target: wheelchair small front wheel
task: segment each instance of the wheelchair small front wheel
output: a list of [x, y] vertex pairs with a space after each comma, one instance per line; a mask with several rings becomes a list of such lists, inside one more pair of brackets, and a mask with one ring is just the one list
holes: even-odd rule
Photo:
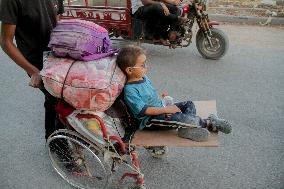
[[145, 148], [150, 155], [154, 158], [160, 159], [166, 157], [168, 153], [168, 151], [169, 151], [167, 146], [148, 146], [150, 147], [145, 147]]
[[48, 153], [51, 160], [52, 165], [59, 175], [70, 184], [76, 188], [85, 189], [103, 189], [107, 187], [109, 180], [110, 176], [109, 167], [104, 163], [103, 158], [103, 151], [99, 148], [92, 144], [76, 133], [72, 131], [68, 130], [62, 130], [51, 135], [48, 139], [47, 142]]

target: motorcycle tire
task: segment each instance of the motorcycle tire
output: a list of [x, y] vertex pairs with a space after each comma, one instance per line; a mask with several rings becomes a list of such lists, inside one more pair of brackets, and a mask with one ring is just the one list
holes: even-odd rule
[[225, 55], [228, 49], [229, 45], [229, 40], [226, 34], [222, 31], [218, 29], [214, 28], [212, 28], [211, 31], [212, 34], [211, 39], [213, 46], [214, 47], [210, 47], [209, 43], [203, 32], [200, 30], [197, 32], [196, 37], [196, 45], [199, 52], [204, 58], [216, 60], [219, 59]]

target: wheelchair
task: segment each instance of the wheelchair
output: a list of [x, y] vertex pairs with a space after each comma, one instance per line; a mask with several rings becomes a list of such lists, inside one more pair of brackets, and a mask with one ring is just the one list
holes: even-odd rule
[[[134, 146], [128, 143], [134, 131], [122, 131], [126, 133], [117, 132], [116, 136], [109, 134], [108, 129], [105, 125], [104, 121], [94, 112], [85, 112], [74, 110], [70, 105], [60, 100], [56, 107], [60, 120], [64, 125], [66, 129], [60, 129], [51, 134], [47, 140], [47, 149], [52, 165], [58, 174], [71, 185], [77, 188], [86, 189], [103, 189], [111, 187], [112, 188], [119, 186], [130, 188], [145, 189], [144, 180], [144, 176], [140, 169], [138, 154]], [[89, 130], [81, 124], [80, 119], [96, 120], [97, 124], [99, 124], [101, 135], [95, 133]], [[123, 104], [114, 105], [106, 112], [112, 116], [117, 115], [117, 109], [121, 109]], [[125, 114], [118, 119], [122, 119], [129, 124], [133, 124], [130, 115]], [[121, 104], [121, 100], [117, 100]]]
[[[97, 112], [83, 111], [76, 110], [65, 102], [60, 100], [56, 107], [56, 110], [62, 123], [67, 127], [67, 128], [58, 130], [49, 136], [47, 143], [47, 149], [52, 165], [58, 174], [71, 185], [77, 188], [86, 189], [126, 188], [130, 189], [145, 189], [144, 175], [141, 170], [137, 150], [138, 147], [144, 147], [150, 154], [154, 158], [163, 158], [167, 153], [166, 149], [161, 150], [162, 146], [183, 147], [219, 147], [218, 137], [218, 133], [210, 133], [208, 141], [202, 142], [198, 142], [178, 137], [175, 130], [159, 131], [139, 131], [134, 119], [120, 96], [119, 96], [112, 106], [104, 112], [108, 117], [105, 117]], [[217, 114], [215, 99], [210, 101], [195, 101], [198, 116], [207, 117], [211, 113]], [[117, 125], [114, 126], [116, 131], [111, 133], [106, 123], [110, 119], [118, 119], [123, 127], [122, 129], [118, 129]], [[91, 129], [82, 125], [82, 120], [92, 121], [97, 126], [96, 129]]]

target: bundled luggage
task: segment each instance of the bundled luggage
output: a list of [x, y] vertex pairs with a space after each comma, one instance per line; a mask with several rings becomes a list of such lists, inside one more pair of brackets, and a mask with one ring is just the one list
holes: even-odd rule
[[56, 27], [53, 30], [51, 34], [50, 41], [48, 46], [56, 56], [61, 57], [66, 57], [68, 56], [78, 60], [83, 60], [88, 61], [97, 59], [111, 55], [117, 51], [111, 49], [111, 41], [108, 34], [108, 31], [104, 28], [92, 22], [76, 19], [70, 19], [68, 20], [63, 20], [58, 22]]
[[117, 50], [111, 50], [111, 42], [108, 35], [108, 31], [95, 23], [82, 20], [64, 20], [59, 22], [52, 32], [49, 44], [51, 51], [44, 54], [43, 61], [43, 68], [40, 73], [46, 90], [53, 96], [64, 100], [59, 102], [56, 107], [61, 116], [65, 116], [73, 128], [78, 132], [84, 135], [90, 140], [95, 139], [104, 146], [105, 142], [102, 131], [102, 126], [96, 118], [81, 118], [78, 115], [90, 114], [99, 116], [103, 121], [107, 131], [107, 136], [114, 136], [120, 138], [124, 137], [124, 128], [119, 119], [115, 119], [103, 112], [110, 108], [123, 89], [126, 79], [124, 74], [116, 64], [116, 58], [115, 54]]
[[115, 60], [116, 60], [115, 56], [111, 57], [107, 57], [96, 60], [86, 62], [82, 61], [78, 61], [73, 59], [56, 57], [51, 54], [50, 53], [44, 62], [44, 66], [41, 73], [45, 88], [49, 93], [58, 98], [62, 98], [76, 109], [98, 111], [104, 111], [110, 107], [121, 92], [126, 81], [126, 77], [116, 64]]
[[122, 71], [118, 68], [115, 61], [114, 50], [111, 50], [111, 42], [108, 35], [108, 31], [104, 28], [92, 22], [75, 19], [60, 21], [51, 34], [51, 39], [49, 43], [52, 53], [47, 53], [44, 57], [44, 64], [41, 73], [45, 88], [52, 95], [58, 98], [62, 98], [76, 109], [82, 110], [99, 111], [105, 111], [110, 107], [121, 92], [126, 81], [126, 78]]

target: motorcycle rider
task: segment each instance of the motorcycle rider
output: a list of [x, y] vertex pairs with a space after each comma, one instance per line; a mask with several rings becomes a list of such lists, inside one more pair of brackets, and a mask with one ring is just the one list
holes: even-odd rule
[[[133, 0], [131, 1], [132, 5], [132, 13], [134, 18], [146, 21], [146, 27], [149, 32], [149, 33], [153, 34], [154, 43], [155, 42], [159, 41], [160, 42], [164, 45], [169, 45], [169, 42], [163, 38], [167, 38], [167, 30], [169, 25], [173, 28], [178, 24], [179, 24], [183, 23], [187, 21], [187, 18], [185, 18], [178, 16], [178, 8], [174, 5], [167, 2], [158, 1], [150, 0]], [[176, 0], [176, 3], [181, 2], [178, 0]]]

